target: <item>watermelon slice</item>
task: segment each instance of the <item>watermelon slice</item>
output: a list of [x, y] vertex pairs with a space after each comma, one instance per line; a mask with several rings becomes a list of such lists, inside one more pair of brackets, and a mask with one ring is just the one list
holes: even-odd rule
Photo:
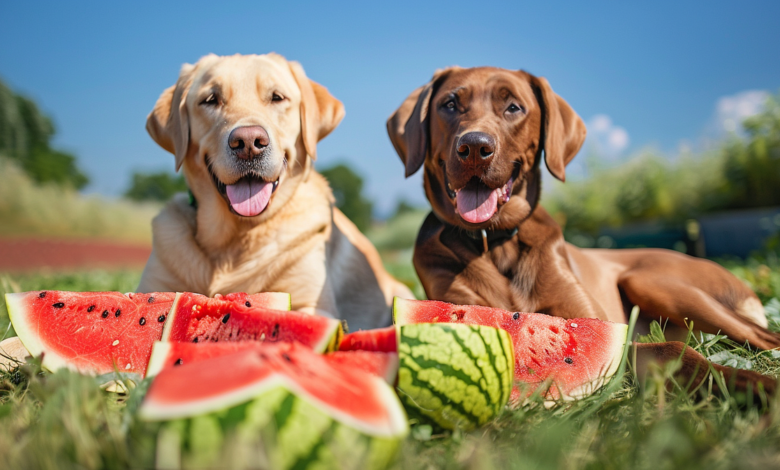
[[370, 373], [384, 379], [388, 384], [392, 384], [396, 381], [398, 370], [398, 354], [394, 352], [358, 351], [339, 351], [327, 354], [323, 357], [332, 364], [340, 364], [352, 368]]
[[[516, 404], [538, 390], [547, 401], [572, 400], [588, 396], [601, 387], [617, 372], [627, 338], [627, 325], [587, 318], [567, 319], [540, 314], [512, 312], [481, 306], [462, 306], [436, 301], [418, 301], [396, 298], [394, 302], [394, 317], [397, 325], [421, 323], [462, 323], [497, 327], [506, 330], [512, 337], [515, 356], [515, 380], [522, 387], [513, 389], [512, 403]], [[548, 387], [539, 391], [542, 386]]]
[[[124, 294], [117, 292], [89, 292], [35, 291], [11, 294], [6, 294], [5, 298], [10, 318], [16, 332], [26, 349], [34, 356], [43, 355], [42, 365], [52, 371], [65, 367], [79, 372], [99, 375], [116, 372], [143, 375], [148, 363], [153, 343], [160, 339], [164, 324], [170, 324], [169, 313], [173, 305], [176, 293]], [[231, 294], [215, 297], [223, 302], [244, 306], [248, 303], [261, 306], [267, 305], [281, 309], [290, 304], [290, 295], [281, 293], [265, 293], [261, 294]], [[208, 303], [209, 297], [197, 296], [199, 303]]]
[[[153, 348], [151, 357], [146, 373], [146, 377], [154, 376], [164, 369], [240, 352], [252, 350], [259, 351], [266, 347], [266, 343], [251, 341], [240, 341], [238, 342], [206, 343], [199, 344], [179, 342], [156, 342]], [[337, 351], [324, 356], [327, 361], [333, 364], [340, 364], [370, 373], [384, 379], [391, 384], [395, 381], [398, 369], [397, 353], [387, 353], [367, 351]]]
[[[155, 377], [139, 410], [140, 417], [146, 421], [186, 420], [184, 428], [191, 427], [196, 420], [209, 420], [212, 428], [222, 429], [221, 435], [258, 445], [270, 459], [269, 468], [342, 468], [345, 463], [356, 468], [382, 468], [387, 465], [408, 431], [407, 420], [397, 396], [387, 384], [372, 375], [330, 362], [310, 349], [294, 343], [278, 343], [165, 369]], [[197, 462], [202, 466], [220, 466], [215, 455], [215, 460]], [[257, 466], [260, 462], [246, 462], [247, 466]], [[188, 446], [183, 441], [185, 453]]]
[[344, 336], [339, 346], [339, 351], [353, 351], [358, 350], [380, 352], [397, 352], [397, 338], [395, 325], [390, 327], [357, 331]]
[[334, 319], [292, 311], [288, 312], [270, 309], [233, 302], [223, 299], [210, 299], [198, 294], [184, 293], [178, 295], [172, 306], [162, 337], [162, 341], [196, 342], [243, 341], [283, 342], [296, 341], [319, 352], [335, 350], [342, 336], [341, 322]]

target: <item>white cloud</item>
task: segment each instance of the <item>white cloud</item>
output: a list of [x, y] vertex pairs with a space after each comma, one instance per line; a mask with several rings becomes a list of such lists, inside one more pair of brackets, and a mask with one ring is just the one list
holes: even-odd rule
[[741, 131], [741, 124], [745, 119], [761, 112], [770, 94], [763, 90], [747, 90], [734, 95], [722, 97], [717, 101], [714, 122], [715, 131], [719, 134], [735, 132]]
[[587, 143], [596, 153], [609, 159], [617, 159], [628, 148], [630, 141], [628, 132], [622, 127], [614, 125], [610, 117], [603, 114], [599, 114], [592, 117], [587, 123], [588, 134]]

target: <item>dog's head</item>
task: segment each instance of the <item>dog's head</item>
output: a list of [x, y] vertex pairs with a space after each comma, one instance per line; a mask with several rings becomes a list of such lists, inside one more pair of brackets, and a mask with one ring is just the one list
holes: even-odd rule
[[466, 69], [455, 67], [437, 71], [429, 83], [413, 92], [388, 120], [387, 127], [392, 143], [405, 165], [407, 178], [424, 165], [425, 193], [438, 217], [450, 224], [471, 229], [486, 228], [512, 228], [529, 216], [538, 201], [539, 183], [539, 163], [543, 149], [548, 170], [561, 181], [565, 181], [565, 167], [580, 149], [586, 134], [585, 124], [566, 102], [554, 93], [545, 79], [525, 72], [486, 67]]
[[162, 147], [175, 155], [177, 172], [182, 166], [188, 184], [199, 202], [207, 210], [223, 211], [241, 219], [259, 222], [272, 216], [293, 194], [297, 185], [305, 178], [316, 155], [316, 144], [338, 125], [344, 114], [343, 105], [323, 87], [307, 78], [300, 64], [288, 61], [276, 54], [263, 55], [205, 56], [194, 65], [184, 64], [177, 83], [163, 92], [147, 120], [147, 129], [152, 138]]

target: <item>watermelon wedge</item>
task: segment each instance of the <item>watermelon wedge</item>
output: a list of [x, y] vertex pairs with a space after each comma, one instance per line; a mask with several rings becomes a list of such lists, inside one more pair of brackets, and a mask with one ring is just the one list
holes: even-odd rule
[[194, 342], [247, 341], [282, 342], [296, 341], [319, 352], [335, 350], [342, 336], [341, 322], [334, 319], [292, 311], [287, 312], [243, 304], [222, 299], [210, 299], [199, 294], [183, 293], [177, 295], [169, 314], [169, 318], [162, 335], [162, 341]]
[[338, 351], [324, 355], [324, 358], [332, 364], [339, 364], [346, 367], [364, 371], [377, 376], [383, 379], [389, 384], [395, 383], [398, 372], [398, 354], [394, 352], [358, 351]]
[[506, 330], [512, 338], [515, 356], [515, 381], [521, 386], [513, 390], [512, 403], [517, 404], [535, 392], [540, 393], [547, 401], [574, 400], [588, 396], [600, 388], [617, 372], [627, 338], [627, 325], [587, 318], [566, 319], [540, 314], [512, 312], [481, 306], [462, 306], [436, 301], [418, 301], [396, 298], [394, 302], [394, 318], [398, 326], [420, 323], [458, 323], [491, 326]]
[[[98, 375], [116, 372], [143, 375], [148, 363], [153, 343], [161, 338], [164, 324], [170, 324], [169, 313], [174, 303], [176, 293], [124, 294], [117, 292], [90, 292], [35, 291], [29, 292], [6, 294], [5, 298], [10, 318], [20, 340], [32, 356], [43, 356], [42, 365], [52, 371], [65, 367], [79, 372]], [[290, 295], [281, 293], [264, 293], [260, 294], [231, 294], [216, 297], [219, 301], [244, 306], [248, 304], [281, 308], [289, 307]], [[210, 299], [199, 295], [197, 300], [204, 305]]]
[[[186, 429], [207, 420], [211, 428], [222, 429], [221, 435], [256, 445], [269, 457], [268, 468], [342, 468], [347, 464], [356, 468], [385, 468], [408, 432], [407, 420], [397, 396], [387, 384], [372, 375], [330, 362], [310, 349], [294, 343], [277, 343], [161, 370], [154, 379], [139, 410], [139, 416], [146, 421], [180, 420], [185, 423], [167, 429]], [[219, 466], [218, 455], [211, 460], [197, 462], [201, 466], [210, 467]], [[190, 448], [185, 440], [192, 433], [181, 432], [182, 452]], [[257, 467], [260, 462], [242, 462], [240, 466]]]
[[339, 346], [339, 351], [354, 351], [395, 352], [397, 351], [397, 338], [395, 325], [390, 327], [367, 330], [362, 330], [347, 334], [343, 338]]
[[[209, 342], [199, 344], [179, 342], [155, 342], [145, 377], [151, 377], [157, 375], [161, 370], [243, 351], [264, 351], [267, 343], [250, 341], [213, 343]], [[339, 351], [324, 355], [324, 359], [331, 364], [336, 364], [370, 373], [384, 379], [391, 384], [395, 381], [398, 369], [397, 353], [388, 353], [365, 351]]]

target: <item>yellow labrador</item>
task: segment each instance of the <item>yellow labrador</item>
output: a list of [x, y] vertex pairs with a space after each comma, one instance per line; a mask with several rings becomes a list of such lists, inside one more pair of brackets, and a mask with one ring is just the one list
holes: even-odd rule
[[344, 114], [343, 105], [322, 86], [308, 79], [299, 63], [288, 61], [278, 54], [259, 55], [205, 56], [194, 65], [184, 64], [177, 83], [163, 92], [147, 120], [147, 131], [159, 145], [175, 155], [176, 169], [181, 168], [195, 201], [181, 195], [170, 202], [153, 221], [153, 251], [142, 276], [138, 291], [191, 291], [211, 295], [218, 293], [273, 291], [290, 292], [294, 309], [348, 320], [351, 329], [380, 327], [391, 323], [390, 307], [393, 296], [412, 298], [410, 290], [387, 274], [374, 247], [336, 207], [328, 182], [311, 168], [316, 156], [316, 144], [338, 125]]

